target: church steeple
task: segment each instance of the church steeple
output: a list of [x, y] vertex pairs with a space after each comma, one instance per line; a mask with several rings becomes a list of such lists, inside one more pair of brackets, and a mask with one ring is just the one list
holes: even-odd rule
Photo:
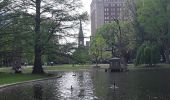
[[84, 36], [82, 26], [82, 22], [80, 18], [80, 25], [79, 32], [78, 43], [78, 47], [83, 47], [84, 45]]

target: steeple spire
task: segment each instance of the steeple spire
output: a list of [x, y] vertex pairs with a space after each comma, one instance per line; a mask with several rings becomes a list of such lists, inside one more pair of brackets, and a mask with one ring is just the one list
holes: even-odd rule
[[82, 26], [82, 22], [80, 18], [80, 25], [79, 32], [78, 43], [78, 47], [83, 47], [84, 45], [84, 36]]

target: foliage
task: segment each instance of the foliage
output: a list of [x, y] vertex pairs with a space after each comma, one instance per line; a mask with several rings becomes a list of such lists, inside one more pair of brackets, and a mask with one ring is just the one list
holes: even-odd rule
[[88, 49], [84, 47], [80, 47], [82, 48], [77, 48], [75, 52], [73, 54], [73, 58], [75, 59], [73, 59], [75, 63], [79, 63], [84, 64], [90, 61], [88, 60], [90, 59]]
[[[52, 0], [50, 2], [46, 2], [49, 0], [1, 0], [0, 5], [0, 36], [1, 34], [0, 41], [1, 41], [0, 46], [1, 46], [0, 51], [0, 60], [5, 63], [7, 62], [12, 63], [13, 59], [10, 58], [13, 57], [18, 57], [16, 58], [23, 62], [27, 62], [32, 64], [34, 63], [36, 68], [33, 68], [38, 72], [42, 72], [42, 67], [41, 62], [47, 60], [46, 57], [53, 54], [58, 56], [63, 55], [69, 55], [68, 52], [64, 52], [60, 49], [64, 49], [63, 48], [59, 42], [60, 37], [70, 36], [70, 29], [72, 29], [76, 28], [79, 19], [84, 20], [82, 21], [87, 20], [87, 13], [81, 13], [83, 14], [78, 13], [79, 8], [81, 7], [81, 3], [80, 0], [64, 0], [60, 1]], [[41, 58], [43, 54], [43, 59], [41, 59]], [[33, 62], [32, 59], [36, 59]]]
[[[169, 55], [170, 55], [169, 49], [170, 47], [168, 44], [170, 43], [169, 24], [170, 26], [169, 20], [170, 12], [169, 14], [170, 8], [170, 1], [168, 0], [136, 0], [138, 1], [132, 0], [127, 0], [129, 1], [127, 4], [127, 8], [129, 8], [130, 17], [132, 17], [128, 19], [130, 19], [133, 26], [132, 27], [134, 30], [134, 34], [136, 42], [135, 48], [139, 48], [137, 49], [139, 50], [135, 49], [135, 51], [139, 52], [142, 44], [143, 44], [148, 41], [152, 43], [154, 43], [160, 46], [159, 53], [167, 63], [170, 63]], [[151, 48], [146, 48], [146, 53], [149, 53], [150, 49]], [[135, 56], [139, 56], [137, 52], [137, 55]], [[135, 57], [137, 58], [139, 57]], [[147, 59], [149, 59], [148, 57]]]
[[106, 42], [109, 47], [110, 47], [114, 46], [112, 45], [115, 44], [115, 36], [116, 32], [115, 27], [115, 23], [113, 22], [109, 23], [107, 23], [102, 26], [98, 29], [96, 34], [98, 34], [102, 35], [103, 39], [105, 39]]
[[37, 75], [25, 74], [16, 74], [4, 73], [0, 73], [1, 81], [0, 80], [0, 85], [9, 84], [19, 82], [29, 81], [38, 79], [47, 78], [50, 76], [41, 75]]
[[146, 42], [140, 46], [137, 51], [136, 64], [137, 65], [144, 64], [148, 64], [146, 65], [152, 66], [160, 62], [160, 52], [159, 48], [156, 44], [148, 42]]
[[[158, 38], [162, 38], [162, 35], [167, 35], [166, 30], [165, 31], [166, 26], [165, 26], [168, 22], [169, 24], [169, 13], [168, 13], [170, 9], [168, 9], [168, 7], [166, 5], [169, 5], [168, 2], [165, 6], [165, 4], [164, 3], [166, 2], [163, 2], [167, 0], [156, 0], [153, 2], [153, 0], [143, 0], [143, 5], [139, 5], [139, 8], [137, 12], [141, 15], [137, 17], [139, 18], [138, 19], [141, 24], [144, 28], [146, 33], [144, 36], [145, 40], [149, 39], [150, 40], [154, 41], [155, 39], [155, 42]], [[165, 12], [164, 8], [165, 7], [166, 11]]]
[[106, 46], [106, 42], [104, 38], [103, 39], [102, 35], [98, 34], [92, 39], [90, 46], [90, 54], [95, 61], [96, 62], [96, 66], [97, 66], [99, 58], [100, 57], [102, 57], [102, 54], [105, 50]]
[[98, 34], [102, 35], [102, 36], [106, 42], [107, 46], [107, 51], [111, 51], [112, 57], [120, 57], [122, 59], [122, 63], [125, 65], [126, 65], [128, 58], [127, 56], [129, 52], [133, 50], [134, 48], [134, 44], [133, 40], [134, 38], [133, 34], [134, 36], [134, 31], [132, 27], [132, 25], [130, 21], [114, 19], [111, 23], [107, 23], [103, 25], [103, 26], [99, 28], [96, 34]]

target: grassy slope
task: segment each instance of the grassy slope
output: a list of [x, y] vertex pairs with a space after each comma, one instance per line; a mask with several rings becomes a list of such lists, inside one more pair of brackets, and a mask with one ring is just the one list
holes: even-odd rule
[[[27, 74], [12, 74], [12, 72], [11, 68], [0, 68], [0, 85], [12, 83], [25, 81], [37, 79], [43, 78], [47, 78], [49, 76], [41, 75], [35, 75], [29, 74], [27, 73], [31, 73], [32, 69], [33, 68], [29, 67], [24, 68], [23, 66], [23, 72]], [[69, 65], [60, 65], [56, 66], [52, 66], [44, 67], [44, 70], [47, 71], [47, 70], [50, 71], [50, 70], [53, 71], [69, 71], [82, 70], [92, 68], [92, 65], [73, 65], [75, 66]], [[168, 64], [158, 64], [157, 67], [154, 68], [170, 68], [170, 65]], [[130, 69], [147, 68], [143, 66], [134, 67], [134, 66], [135, 65], [131, 64], [127, 67]], [[106, 68], [110, 65], [101, 65], [101, 68]]]
[[37, 79], [44, 78], [48, 76], [43, 75], [39, 75], [25, 74], [19, 74], [5, 73], [0, 73], [0, 85], [2, 85], [12, 83], [26, 81]]
[[52, 66], [44, 67], [44, 70], [49, 70], [47, 71], [51, 70], [62, 71], [66, 71], [79, 70], [87, 69], [91, 68], [91, 65], [73, 65], [75, 66], [71, 65], [60, 65], [56, 66]]
[[[67, 65], [61, 65], [53, 66], [49, 66], [43, 67], [45, 71], [49, 70], [48, 71], [50, 70], [55, 71], [53, 70], [60, 71], [66, 71], [79, 70], [92, 68], [92, 65], [74, 65], [74, 66], [70, 64], [65, 64]], [[13, 72], [13, 70], [11, 70], [11, 67], [6, 68], [8, 67], [3, 67], [5, 68], [0, 68], [0, 72], [5, 72], [10, 73], [8, 72]], [[22, 67], [22, 71], [25, 73], [31, 73], [32, 69], [32, 67]]]
[[170, 64], [158, 64], [154, 66], [150, 67], [147, 66], [143, 64], [144, 65], [134, 66], [134, 64], [129, 64], [128, 67], [130, 69], [134, 69], [147, 68], [154, 68], [152, 69], [159, 68], [170, 68]]
[[[25, 74], [13, 74], [13, 69], [12, 71], [11, 67], [6, 68], [4, 67], [5, 68], [0, 68], [0, 85], [8, 84], [12, 83], [19, 82], [27, 81], [37, 79], [50, 77], [46, 75], [34, 75], [30, 74], [32, 70], [32, 68], [30, 67], [23, 67], [23, 73]], [[74, 67], [71, 65], [61, 65], [57, 66], [52, 66], [44, 67], [45, 72], [46, 70], [51, 71], [49, 70], [55, 71], [53, 70], [60, 71], [65, 71], [78, 70], [87, 69], [91, 67], [90, 65], [74, 65]]]

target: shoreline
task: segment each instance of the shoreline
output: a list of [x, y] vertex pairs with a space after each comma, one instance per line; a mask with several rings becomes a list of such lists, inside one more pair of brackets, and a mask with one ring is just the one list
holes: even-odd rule
[[[0, 84], [0, 89], [7, 87], [16, 85], [21, 84], [33, 82], [39, 81], [53, 79], [62, 77], [60, 76], [48, 76], [48, 75], [43, 77], [43, 74], [42, 77], [37, 77], [37, 78], [33, 76], [31, 76], [32, 77], [35, 79], [32, 79], [30, 78], [30, 81], [28, 78], [28, 80], [26, 79], [26, 81], [19, 80], [16, 82], [11, 82], [11, 83], [8, 81], [5, 85], [5, 81], [3, 85], [3, 82], [1, 86]], [[69, 69], [71, 68], [65, 69], [67, 68], [60, 69], [62, 68], [57, 69], [57, 67], [53, 66], [51, 67], [54, 69], [51, 69], [47, 70], [49, 69], [44, 70], [48, 73], [46, 74], [49, 74], [53, 72], [69, 72], [76, 71], [74, 72], [81, 71], [89, 71], [93, 70], [93, 67], [76, 68], [74, 69], [75, 68]], [[155, 69], [170, 69], [170, 64], [158, 64], [157, 66], [153, 67], [149, 67], [141, 66], [135, 67], [135, 66], [131, 64], [129, 65], [128, 66], [129, 71], [144, 69], [154, 70]], [[104, 64], [100, 65], [102, 67], [98, 69], [101, 71], [105, 71], [102, 69], [104, 69], [108, 68], [108, 64]], [[28, 75], [28, 77], [31, 77], [29, 75], [30, 75], [32, 74], [25, 73], [24, 72], [22, 76], [22, 73], [21, 76], [16, 76], [16, 78], [20, 77], [25, 75], [26, 78], [27, 76]], [[2, 76], [6, 74], [9, 75], [13, 73], [8, 72], [4, 72], [0, 71], [0, 73], [3, 75], [0, 77], [4, 77]], [[8, 76], [5, 77], [10, 77], [14, 79], [15, 79], [15, 75], [14, 77]], [[88, 66], [92, 66], [94, 65], [90, 65]], [[10, 79], [11, 78], [7, 79], [8, 80], [10, 80]]]
[[0, 89], [7, 88], [8, 87], [17, 85], [22, 84], [30, 83], [40, 81], [47, 80], [60, 78], [62, 76], [52, 76], [54, 77], [42, 78], [32, 80], [24, 81], [11, 83], [2, 85], [0, 85]]

